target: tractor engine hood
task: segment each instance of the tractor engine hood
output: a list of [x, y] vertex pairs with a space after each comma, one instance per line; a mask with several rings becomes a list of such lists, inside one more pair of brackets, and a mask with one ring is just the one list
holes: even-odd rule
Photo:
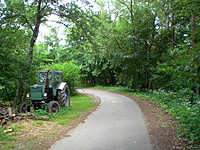
[[45, 85], [34, 85], [30, 87], [30, 94], [31, 92], [30, 99], [33, 100], [43, 100], [45, 91]]

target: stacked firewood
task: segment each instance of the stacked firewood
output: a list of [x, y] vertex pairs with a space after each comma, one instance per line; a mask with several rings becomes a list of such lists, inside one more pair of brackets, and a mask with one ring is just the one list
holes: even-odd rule
[[13, 120], [16, 115], [14, 114], [16, 114], [15, 110], [12, 109], [12, 107], [7, 107], [4, 103], [0, 101], [0, 125], [2, 125], [6, 124], [11, 120]]
[[1, 127], [3, 125], [5, 125], [14, 120], [15, 120], [25, 119], [26, 118], [22, 115], [18, 113], [17, 112], [16, 110], [11, 107], [9, 107], [3, 103], [1, 100], [0, 103], [0, 123]]
[[12, 108], [13, 107], [0, 107], [0, 124], [3, 125], [7, 124], [10, 120], [14, 120], [16, 116], [16, 114]]
[[2, 126], [8, 124], [10, 122], [22, 120], [29, 119], [51, 119], [47, 116], [42, 116], [36, 115], [30, 112], [26, 113], [19, 113], [14, 109], [11, 107], [7, 107], [4, 103], [0, 101], [0, 126]]

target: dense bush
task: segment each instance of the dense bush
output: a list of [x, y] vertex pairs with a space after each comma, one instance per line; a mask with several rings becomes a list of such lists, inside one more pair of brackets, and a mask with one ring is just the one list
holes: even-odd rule
[[199, 119], [200, 113], [200, 96], [196, 95], [193, 91], [189, 90], [184, 90], [177, 93], [172, 92], [163, 90], [156, 90], [145, 93], [151, 97], [151, 98], [155, 99], [155, 102], [163, 108], [176, 119], [180, 126], [178, 129], [181, 137], [183, 135], [191, 139], [190, 143], [199, 143], [200, 141], [200, 117]]

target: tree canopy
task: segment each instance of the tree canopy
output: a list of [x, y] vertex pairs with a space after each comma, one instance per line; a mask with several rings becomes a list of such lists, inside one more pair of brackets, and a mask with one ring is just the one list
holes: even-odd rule
[[[91, 3], [85, 0], [76, 1], [42, 0], [5, 0], [0, 5], [0, 55], [1, 59], [0, 64], [1, 71], [0, 78], [0, 89], [1, 99], [5, 99], [14, 98], [17, 102], [22, 100], [28, 91], [28, 87], [34, 83], [36, 71], [43, 68], [60, 67], [65, 72], [73, 72], [73, 69], [80, 69], [75, 76], [79, 78], [65, 78], [66, 80], [79, 81], [85, 84], [98, 85], [123, 86], [138, 90], [146, 90], [163, 88], [169, 90], [178, 91], [188, 89], [199, 95], [200, 81], [200, 39], [198, 35], [200, 34], [200, 6], [200, 2], [196, 0], [176, 0], [178, 1], [166, 0], [157, 1], [149, 0], [141, 0], [137, 1], [129, 0], [101, 0]], [[39, 32], [46, 32], [40, 30], [42, 25], [47, 25], [50, 22], [55, 22], [63, 26], [63, 34], [65, 38], [60, 39], [58, 29], [52, 26], [49, 35], [44, 37], [44, 41], [38, 41]], [[52, 16], [57, 16], [57, 20], [52, 20]]]

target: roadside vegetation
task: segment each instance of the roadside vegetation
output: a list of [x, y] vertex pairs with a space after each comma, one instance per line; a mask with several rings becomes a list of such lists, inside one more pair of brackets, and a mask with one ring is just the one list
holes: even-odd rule
[[153, 104], [158, 106], [164, 111], [168, 113], [171, 117], [175, 118], [174, 124], [178, 124], [178, 128], [177, 129], [179, 133], [179, 136], [190, 145], [188, 148], [193, 149], [200, 149], [200, 100], [200, 96], [197, 96], [194, 92], [189, 90], [185, 90], [178, 92], [167, 91], [162, 89], [156, 90], [151, 90], [139, 92], [132, 90], [128, 88], [120, 87], [106, 87], [98, 86], [94, 88], [113, 91], [123, 93], [127, 95], [131, 95], [146, 100], [150, 101]]
[[[23, 141], [28, 139], [30, 139], [22, 144], [25, 144], [23, 149], [33, 149], [35, 143], [37, 146], [36, 141], [40, 141], [41, 143], [40, 138], [53, 136], [58, 134], [56, 129], [57, 129], [59, 125], [60, 130], [63, 130], [61, 129], [68, 126], [70, 127], [74, 122], [74, 120], [78, 118], [85, 113], [89, 113], [94, 106], [94, 105], [92, 101], [92, 98], [88, 96], [82, 94], [76, 93], [75, 95], [71, 97], [71, 107], [61, 107], [61, 109], [59, 113], [55, 114], [48, 113], [44, 110], [41, 109], [34, 112], [33, 113], [37, 115], [48, 116], [51, 118], [48, 120], [39, 119], [35, 120], [27, 119], [29, 120], [23, 120], [16, 123], [10, 124], [10, 126], [4, 127], [0, 127], [0, 149], [2, 150], [15, 149], [16, 147], [20, 147], [19, 144]], [[43, 133], [36, 133], [31, 135], [27, 135], [31, 132], [36, 132], [37, 130], [41, 131], [41, 129]], [[68, 131], [66, 130], [62, 132], [66, 133]], [[24, 137], [21, 135], [25, 134], [26, 136]]]

